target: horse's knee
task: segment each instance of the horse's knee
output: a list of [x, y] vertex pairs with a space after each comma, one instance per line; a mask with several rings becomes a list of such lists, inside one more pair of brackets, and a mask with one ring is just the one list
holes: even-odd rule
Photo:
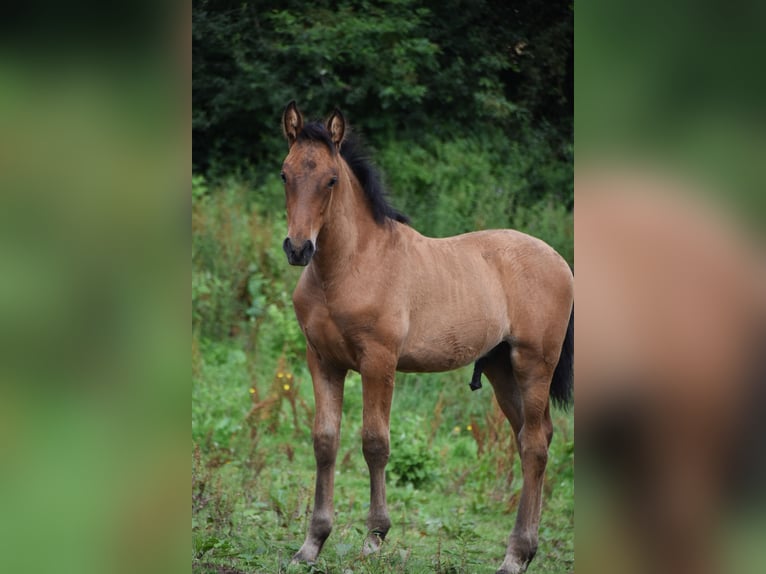
[[390, 442], [388, 433], [365, 430], [363, 432], [362, 443], [363, 453], [367, 462], [387, 462], [390, 454]]
[[339, 437], [336, 431], [332, 431], [322, 430], [313, 432], [313, 441], [315, 457], [318, 465], [321, 466], [330, 465], [334, 463], [336, 456], [338, 445], [338, 441]]
[[546, 467], [548, 459], [548, 449], [544, 446], [536, 446], [532, 447], [524, 448], [522, 455], [524, 464], [533, 464], [538, 469], [542, 470]]

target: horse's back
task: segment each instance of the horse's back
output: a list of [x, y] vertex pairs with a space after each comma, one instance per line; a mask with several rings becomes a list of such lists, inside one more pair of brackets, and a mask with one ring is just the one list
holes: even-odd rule
[[527, 306], [536, 301], [541, 303], [548, 299], [571, 299], [573, 287], [572, 272], [563, 257], [544, 241], [519, 231], [508, 229], [478, 231], [441, 239], [424, 238], [423, 249], [426, 253], [421, 259], [443, 260], [445, 264], [438, 270], [456, 282], [469, 285], [474, 292], [486, 291], [494, 297], [501, 292], [512, 307], [514, 299], [521, 305]]

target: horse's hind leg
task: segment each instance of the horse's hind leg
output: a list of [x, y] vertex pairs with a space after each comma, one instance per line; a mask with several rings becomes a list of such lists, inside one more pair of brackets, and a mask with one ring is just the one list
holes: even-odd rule
[[317, 470], [316, 478], [315, 501], [308, 532], [304, 543], [292, 561], [314, 562], [331, 530], [334, 516], [333, 503], [335, 464], [339, 444], [344, 382], [346, 371], [334, 368], [322, 362], [309, 347], [307, 354], [308, 365], [311, 372], [314, 390], [316, 408], [312, 434]]
[[494, 388], [498, 403], [513, 427], [522, 462], [523, 480], [522, 492], [515, 525], [510, 537], [505, 558], [497, 574], [518, 574], [524, 572], [537, 551], [539, 525], [542, 500], [542, 489], [548, 449], [552, 434], [548, 397], [552, 369], [534, 352], [514, 348], [511, 352], [503, 357], [499, 356], [486, 365], [485, 372]]

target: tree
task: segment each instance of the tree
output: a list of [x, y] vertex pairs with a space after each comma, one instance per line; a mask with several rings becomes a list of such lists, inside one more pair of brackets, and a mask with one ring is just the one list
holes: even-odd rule
[[421, 132], [451, 137], [474, 133], [477, 126], [517, 132], [521, 126], [546, 126], [545, 135], [557, 143], [572, 140], [572, 5], [535, 0], [522, 4], [478, 0], [357, 0], [301, 2], [198, 0], [193, 5], [193, 153], [195, 170], [228, 169], [235, 165], [273, 163], [283, 148], [278, 127], [283, 106], [294, 97], [309, 112], [326, 113], [338, 105], [353, 119], [353, 124], [375, 143], [395, 138], [418, 138]]

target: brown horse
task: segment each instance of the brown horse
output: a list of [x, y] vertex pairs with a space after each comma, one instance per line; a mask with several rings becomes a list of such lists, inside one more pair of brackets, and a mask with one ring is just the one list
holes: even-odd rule
[[407, 224], [407, 218], [387, 204], [377, 173], [351, 140], [345, 140], [346, 123], [337, 109], [325, 124], [305, 122], [293, 101], [283, 114], [283, 128], [290, 147], [282, 169], [288, 218], [288, 234], [283, 246], [290, 264], [306, 266], [293, 295], [294, 309], [307, 343], [307, 361], [312, 376], [316, 405], [313, 439], [317, 467], [315, 503], [306, 540], [293, 560], [314, 562], [332, 529], [334, 470], [338, 447], [345, 374], [351, 369], [361, 373], [363, 392], [363, 453], [370, 471], [371, 495], [364, 554], [378, 550], [391, 525], [386, 503], [385, 469], [389, 456], [389, 420], [396, 371], [435, 372], [455, 369], [476, 361], [474, 387], [484, 371], [494, 388], [496, 399], [513, 428], [522, 460], [523, 486], [517, 517], [499, 573], [523, 573], [537, 550], [542, 486], [552, 432], [549, 398], [566, 405], [572, 395], [573, 276], [565, 260], [543, 241], [513, 230], [480, 231], [442, 239], [426, 238]]

